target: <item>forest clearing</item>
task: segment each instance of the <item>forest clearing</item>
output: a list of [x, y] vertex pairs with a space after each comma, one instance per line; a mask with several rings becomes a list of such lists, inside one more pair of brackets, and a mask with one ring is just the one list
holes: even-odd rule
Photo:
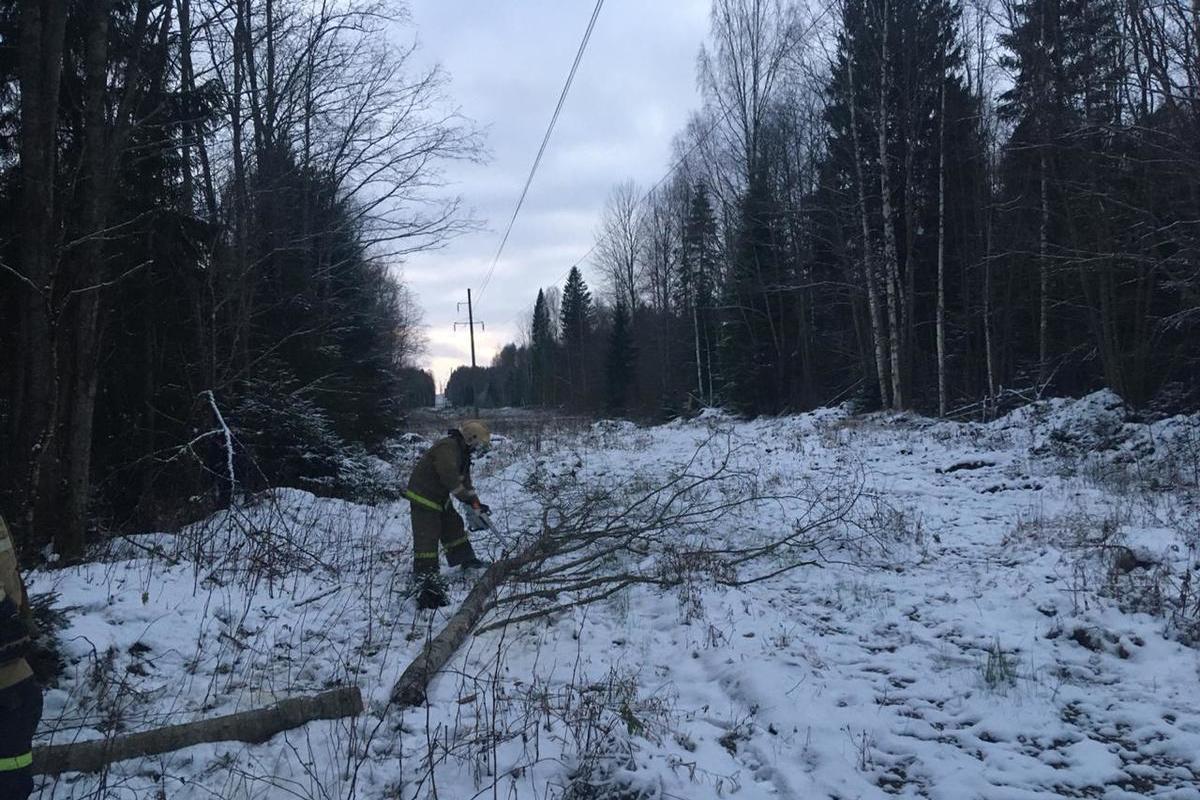
[[[1200, 606], [1192, 583], [1198, 563], [1197, 466], [1200, 420], [1183, 416], [1152, 425], [1128, 422], [1115, 397], [1103, 393], [1080, 400], [1043, 402], [988, 424], [937, 422], [908, 415], [854, 417], [838, 409], [747, 423], [717, 415], [656, 427], [523, 421], [477, 468], [477, 482], [489, 492], [498, 531], [476, 545], [491, 556], [515, 552], [539, 532], [551, 505], [573, 555], [556, 555], [501, 588], [489, 613], [430, 685], [428, 704], [405, 709], [389, 700], [392, 685], [471, 587], [461, 576], [452, 581], [454, 607], [417, 613], [407, 579], [411, 542], [405, 503], [359, 505], [278, 489], [180, 532], [116, 540], [102, 562], [30, 576], [33, 593], [55, 591], [72, 620], [60, 634], [68, 667], [50, 692], [40, 744], [70, 742], [265, 706], [278, 699], [350, 684], [361, 688], [367, 710], [359, 717], [311, 724], [258, 745], [218, 743], [114, 765], [102, 775], [62, 775], [46, 797], [90, 797], [101, 783], [112, 796], [136, 798], [431, 797], [1007, 797], [1195, 797], [1200, 776], [1200, 703], [1197, 695]], [[670, 484], [705, 477], [672, 500]]]

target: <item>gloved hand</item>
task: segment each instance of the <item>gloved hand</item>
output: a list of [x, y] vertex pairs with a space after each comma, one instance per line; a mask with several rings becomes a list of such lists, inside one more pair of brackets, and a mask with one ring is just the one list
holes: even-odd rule
[[473, 508], [478, 512], [482, 514], [490, 516], [491, 509], [487, 504], [483, 503], [477, 499], [473, 504]]

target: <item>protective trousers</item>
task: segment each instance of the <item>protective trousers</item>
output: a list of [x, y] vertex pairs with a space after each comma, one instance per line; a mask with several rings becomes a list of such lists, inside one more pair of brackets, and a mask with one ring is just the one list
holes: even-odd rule
[[26, 800], [33, 791], [31, 764], [32, 739], [42, 715], [43, 705], [42, 692], [34, 680], [30, 678], [0, 690], [0, 797], [4, 800]]
[[448, 564], [453, 567], [474, 559], [474, 553], [461, 517], [449, 504], [439, 511], [424, 506], [416, 502], [411, 502], [411, 517], [414, 540], [414, 574], [437, 572], [439, 568], [438, 542], [445, 550]]

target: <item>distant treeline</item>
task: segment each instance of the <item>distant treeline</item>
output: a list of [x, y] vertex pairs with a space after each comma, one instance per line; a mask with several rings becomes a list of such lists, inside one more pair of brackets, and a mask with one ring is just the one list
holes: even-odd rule
[[581, 298], [575, 273], [563, 289], [539, 292], [525, 342], [505, 348], [490, 369], [451, 381], [454, 398], [476, 386], [481, 404], [556, 405], [658, 416], [716, 403], [750, 414], [784, 412], [855, 398], [861, 407], [980, 412], [1047, 393], [1078, 394], [1107, 385], [1133, 405], [1166, 410], [1200, 405], [1200, 21], [1196, 4], [1087, 0], [847, 0], [827, 5], [765, 0], [714, 0], [711, 43], [702, 53], [698, 72], [706, 103], [679, 135], [669, 178], [645, 196], [630, 183], [613, 190], [592, 263], [604, 302]]

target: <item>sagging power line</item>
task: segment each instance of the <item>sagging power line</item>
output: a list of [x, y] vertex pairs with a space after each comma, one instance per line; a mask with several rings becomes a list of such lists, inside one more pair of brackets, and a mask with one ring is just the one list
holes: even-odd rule
[[596, 4], [559, 97], [558, 101], [518, 200], [496, 253], [485, 277], [478, 291], [480, 297], [488, 286], [514, 226], [549, 143], [551, 137], [574, 80], [576, 74], [602, 8], [605, 0], [597, 0]]

